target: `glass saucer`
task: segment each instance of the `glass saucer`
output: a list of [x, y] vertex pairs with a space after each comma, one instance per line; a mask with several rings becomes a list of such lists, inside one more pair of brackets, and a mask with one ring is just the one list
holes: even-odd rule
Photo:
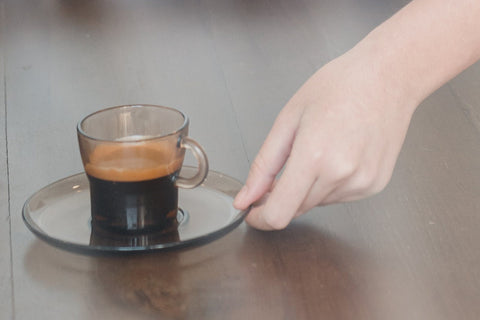
[[[89, 185], [87, 177], [84, 173], [77, 174], [55, 182], [45, 187], [34, 194], [25, 202], [23, 209], [23, 219], [29, 229], [41, 239], [54, 246], [70, 251], [89, 254], [131, 252], [136, 252], [171, 249], [207, 243], [227, 234], [242, 222], [247, 212], [235, 209], [232, 204], [234, 197], [243, 185], [239, 181], [218, 172], [210, 171], [206, 179], [202, 185], [194, 189], [179, 189], [179, 196], [178, 229], [172, 231], [143, 234], [139, 235], [111, 233], [96, 229], [91, 227]], [[182, 176], [191, 176], [196, 172], [196, 168], [185, 166], [182, 169]]]

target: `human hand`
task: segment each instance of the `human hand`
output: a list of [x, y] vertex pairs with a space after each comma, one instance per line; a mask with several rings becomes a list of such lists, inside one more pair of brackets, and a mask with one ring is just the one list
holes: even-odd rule
[[[238, 209], [245, 209], [253, 203], [253, 207], [246, 220], [249, 224], [260, 229], [282, 229], [295, 217], [304, 213], [315, 206], [354, 200], [369, 196], [382, 190], [389, 181], [413, 112], [421, 101], [439, 87], [480, 58], [480, 2], [468, 0], [426, 0], [411, 2], [371, 32], [347, 53], [329, 63], [314, 74], [291, 99], [280, 113], [253, 163], [245, 186], [236, 197], [234, 204]], [[283, 167], [283, 172], [277, 181], [276, 178]]]
[[[246, 219], [247, 223], [256, 228], [266, 230], [281, 229], [287, 226], [292, 219], [319, 205], [350, 201], [370, 196], [382, 190], [390, 179], [413, 112], [419, 102], [412, 98], [386, 73], [376, 69], [375, 62], [358, 56], [354, 53], [348, 53], [318, 70], [298, 91], [281, 111], [251, 167], [245, 186], [239, 193], [234, 202], [235, 208], [244, 209], [254, 204]], [[283, 172], [277, 180], [277, 176], [283, 167]]]

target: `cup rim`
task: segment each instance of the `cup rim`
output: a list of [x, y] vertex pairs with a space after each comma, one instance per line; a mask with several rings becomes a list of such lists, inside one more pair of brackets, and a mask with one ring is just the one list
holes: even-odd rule
[[[135, 143], [169, 137], [176, 135], [180, 132], [187, 126], [188, 126], [189, 120], [188, 116], [185, 113], [178, 109], [164, 106], [149, 104], [130, 104], [126, 105], [121, 105], [110, 107], [105, 108], [94, 112], [87, 115], [80, 120], [77, 125], [77, 132], [86, 138], [97, 141], [113, 143]], [[173, 111], [177, 113], [183, 117], [184, 121], [181, 126], [177, 129], [167, 134], [162, 135], [150, 136], [146, 138], [142, 138], [125, 141], [121, 141], [108, 139], [104, 139], [92, 136], [86, 133], [82, 128], [82, 124], [88, 119], [100, 113], [116, 109], [127, 108], [142, 108], [144, 107], [151, 107]]]

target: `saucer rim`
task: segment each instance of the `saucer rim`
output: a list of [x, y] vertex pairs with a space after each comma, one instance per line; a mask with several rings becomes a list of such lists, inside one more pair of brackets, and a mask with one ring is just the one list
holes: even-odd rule
[[[60, 239], [49, 235], [40, 227], [36, 223], [28, 212], [28, 206], [33, 198], [47, 189], [50, 188], [67, 180], [82, 176], [86, 176], [85, 172], [79, 172], [53, 182], [43, 187], [32, 194], [25, 202], [22, 208], [22, 217], [25, 224], [30, 231], [40, 239], [57, 248], [71, 252], [88, 255], [113, 255], [136, 254], [157, 251], [166, 251], [183, 249], [189, 247], [195, 247], [207, 244], [224, 236], [239, 226], [244, 220], [250, 209], [242, 210], [232, 217], [231, 221], [227, 225], [215, 230], [190, 239], [185, 240], [152, 245], [131, 247], [125, 246], [112, 246], [88, 245], [76, 243]], [[215, 175], [221, 179], [227, 179], [239, 184], [239, 188], [243, 184], [236, 179], [215, 170], [208, 170], [207, 178], [198, 188], [212, 189], [225, 195], [233, 199], [232, 195], [216, 188], [208, 185], [208, 176]], [[196, 168], [191, 166], [183, 166], [182, 169], [191, 170], [196, 170]]]

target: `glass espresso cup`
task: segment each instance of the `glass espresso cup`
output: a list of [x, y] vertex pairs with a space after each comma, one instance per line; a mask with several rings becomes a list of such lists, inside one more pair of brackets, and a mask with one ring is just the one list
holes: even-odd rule
[[[202, 183], [208, 172], [208, 164], [207, 157], [202, 147], [195, 141], [188, 137], [189, 118], [183, 113], [173, 108], [150, 105], [128, 105], [109, 108], [90, 114], [78, 123], [77, 130], [79, 145], [83, 164], [90, 183], [92, 226], [110, 231], [134, 233], [169, 230], [177, 227], [178, 195], [178, 188], [194, 188]], [[192, 177], [187, 178], [179, 176], [186, 149], [191, 150], [198, 162], [198, 172]]]

